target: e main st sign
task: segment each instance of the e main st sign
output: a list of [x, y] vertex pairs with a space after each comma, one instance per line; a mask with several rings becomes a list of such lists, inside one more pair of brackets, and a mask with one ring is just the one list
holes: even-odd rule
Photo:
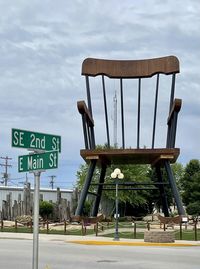
[[17, 129], [12, 129], [12, 147], [23, 148], [27, 148], [25, 149], [32, 150], [53, 151], [57, 151], [61, 152], [61, 136], [54, 135], [50, 134], [38, 133], [30, 131], [23, 130]]
[[50, 169], [54, 169], [58, 167], [58, 152], [56, 151], [49, 151], [51, 152], [47, 152], [38, 154], [34, 154], [19, 156], [18, 159], [18, 171], [21, 172], [36, 171], [40, 171]]

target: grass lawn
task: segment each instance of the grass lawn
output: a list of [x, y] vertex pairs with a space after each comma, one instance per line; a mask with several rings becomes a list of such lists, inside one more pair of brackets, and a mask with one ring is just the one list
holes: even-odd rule
[[[119, 236], [120, 238], [135, 239], [144, 239], [144, 234], [143, 232], [139, 232], [136, 234], [136, 238], [134, 238], [134, 234], [129, 232], [122, 232], [124, 233], [119, 232]], [[109, 233], [111, 234], [102, 235], [105, 237], [114, 238], [114, 233]]]

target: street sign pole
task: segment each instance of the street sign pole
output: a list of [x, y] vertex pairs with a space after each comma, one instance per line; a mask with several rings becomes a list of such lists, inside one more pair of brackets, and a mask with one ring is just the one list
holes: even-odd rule
[[39, 237], [39, 203], [40, 181], [40, 177], [41, 173], [47, 169], [53, 169], [57, 168], [58, 164], [58, 152], [61, 153], [61, 136], [54, 135], [50, 134], [38, 133], [30, 131], [17, 129], [12, 128], [12, 147], [25, 148], [29, 150], [34, 151], [33, 154], [19, 156], [18, 161], [18, 168], [19, 172], [25, 172], [29, 171], [34, 173], [34, 215], [33, 226], [34, 224], [33, 233], [33, 248], [32, 269], [38, 269], [38, 259]]
[[40, 176], [41, 172], [40, 171], [36, 171], [35, 173], [34, 171], [34, 219], [33, 224], [34, 228], [33, 231], [33, 256], [32, 265], [32, 269], [38, 269], [38, 255], [39, 237], [39, 199], [40, 181]]

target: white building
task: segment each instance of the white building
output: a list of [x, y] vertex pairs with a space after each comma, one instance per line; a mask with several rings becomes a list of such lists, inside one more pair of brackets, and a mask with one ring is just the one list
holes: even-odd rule
[[[7, 201], [7, 195], [11, 194], [12, 200], [12, 205], [13, 205], [15, 200], [18, 201], [19, 195], [20, 193], [22, 201], [23, 199], [23, 195], [24, 187], [20, 187], [4, 186], [0, 186], [0, 211], [2, 208], [2, 204], [3, 200]], [[40, 191], [40, 195], [42, 195], [43, 199], [43, 200], [55, 202], [57, 201], [57, 196], [58, 194], [57, 189], [41, 188]], [[67, 199], [67, 201], [71, 202], [73, 190], [71, 189], [60, 189], [61, 194], [61, 198], [66, 199]], [[32, 195], [34, 193], [34, 189], [32, 188], [31, 187], [31, 191]]]

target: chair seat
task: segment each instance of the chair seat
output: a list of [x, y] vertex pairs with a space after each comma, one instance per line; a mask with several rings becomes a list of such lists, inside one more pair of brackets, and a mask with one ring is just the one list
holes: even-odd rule
[[169, 160], [172, 163], [174, 163], [178, 157], [180, 152], [180, 148], [158, 148], [154, 149], [117, 149], [89, 150], [81, 149], [80, 154], [85, 161], [88, 162], [91, 160], [97, 160], [98, 163], [113, 164], [149, 164], [154, 165], [165, 160]]

